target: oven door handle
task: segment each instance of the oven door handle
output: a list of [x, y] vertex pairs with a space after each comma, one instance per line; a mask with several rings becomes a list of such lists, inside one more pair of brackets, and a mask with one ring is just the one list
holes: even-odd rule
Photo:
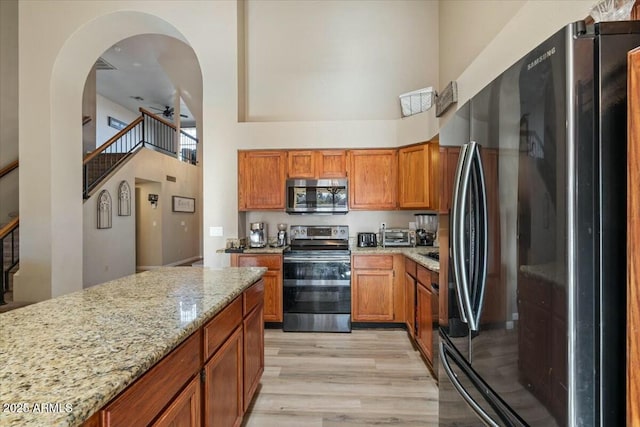
[[339, 262], [343, 262], [350, 263], [350, 256], [340, 257], [312, 257], [314, 258], [308, 257], [290, 257], [284, 256], [284, 263], [316, 263]]

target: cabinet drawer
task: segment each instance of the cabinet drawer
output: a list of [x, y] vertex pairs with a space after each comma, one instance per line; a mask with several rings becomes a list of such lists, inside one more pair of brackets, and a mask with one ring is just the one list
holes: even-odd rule
[[204, 346], [205, 360], [212, 356], [215, 351], [222, 345], [228, 336], [230, 336], [236, 327], [241, 324], [243, 315], [242, 297], [240, 295], [222, 311], [218, 314], [204, 326]]
[[199, 330], [159, 362], [145, 374], [129, 387], [104, 409], [102, 418], [107, 426], [149, 425], [152, 421], [183, 387], [199, 370], [202, 362], [201, 351], [201, 331]]
[[432, 282], [431, 279], [431, 271], [422, 266], [418, 265], [417, 268], [417, 278], [418, 282], [422, 283], [426, 287], [430, 289], [430, 286]]
[[238, 266], [241, 267], [266, 267], [270, 270], [282, 270], [282, 255], [240, 255], [238, 258]]
[[253, 285], [243, 292], [243, 312], [245, 317], [253, 308], [263, 301], [264, 297], [264, 281], [261, 279]]
[[376, 269], [393, 270], [393, 255], [353, 255], [353, 269]]
[[405, 270], [411, 277], [416, 278], [417, 276], [417, 263], [414, 261], [410, 259], [405, 257]]

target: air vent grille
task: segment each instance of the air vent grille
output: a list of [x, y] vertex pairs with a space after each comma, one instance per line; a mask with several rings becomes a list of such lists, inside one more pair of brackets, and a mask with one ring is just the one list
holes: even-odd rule
[[99, 57], [95, 64], [97, 70], [117, 70], [117, 68], [112, 65], [101, 57]]

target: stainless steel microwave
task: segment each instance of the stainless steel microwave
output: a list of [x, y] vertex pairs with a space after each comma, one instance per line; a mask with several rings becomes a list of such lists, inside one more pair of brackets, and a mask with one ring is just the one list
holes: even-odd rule
[[348, 190], [347, 179], [320, 179], [316, 180], [288, 179], [286, 182], [286, 212], [290, 214], [346, 214], [348, 211]]

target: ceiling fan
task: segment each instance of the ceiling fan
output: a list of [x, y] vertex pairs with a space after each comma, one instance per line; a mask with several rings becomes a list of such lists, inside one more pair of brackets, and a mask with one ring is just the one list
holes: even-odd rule
[[[162, 116], [167, 118], [172, 119], [174, 115], [174, 108], [169, 106], [165, 106], [164, 110], [151, 106], [150, 108], [157, 111], [161, 112]], [[188, 118], [188, 116], [183, 114], [179, 115], [183, 118]]]

